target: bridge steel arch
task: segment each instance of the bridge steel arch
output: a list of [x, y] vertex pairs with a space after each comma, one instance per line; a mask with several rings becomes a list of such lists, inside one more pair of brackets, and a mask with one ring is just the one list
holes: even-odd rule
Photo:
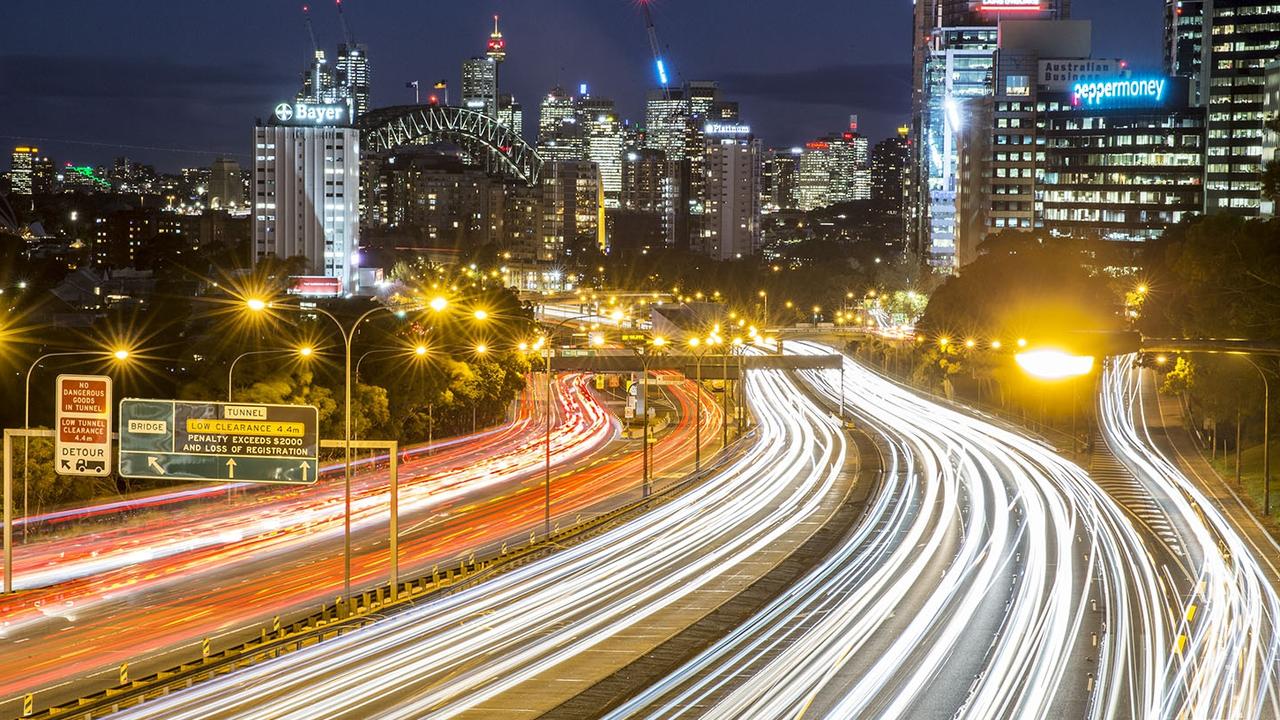
[[364, 155], [388, 151], [423, 137], [441, 137], [455, 141], [466, 148], [483, 151], [488, 169], [511, 175], [531, 186], [536, 185], [541, 174], [543, 161], [532, 146], [510, 127], [481, 112], [461, 107], [436, 105], [408, 105], [382, 108], [369, 111], [359, 118], [356, 125], [361, 131], [361, 150]]

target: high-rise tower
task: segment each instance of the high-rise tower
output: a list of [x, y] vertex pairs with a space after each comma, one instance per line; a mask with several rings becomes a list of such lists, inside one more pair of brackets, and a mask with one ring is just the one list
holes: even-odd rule
[[495, 14], [493, 18], [494, 22], [494, 28], [487, 43], [486, 56], [493, 64], [493, 107], [496, 116], [499, 105], [499, 82], [500, 66], [506, 59], [505, 41], [499, 27], [499, 16]]
[[1165, 25], [1165, 67], [1169, 73], [1190, 78], [1192, 102], [1209, 108], [1208, 116], [1204, 188], [1207, 213], [1227, 213], [1254, 217], [1262, 211], [1261, 189], [1266, 107], [1264, 102], [1267, 62], [1280, 56], [1280, 6], [1263, 0], [1166, 0]]
[[960, 126], [954, 109], [966, 98], [990, 96], [994, 92], [993, 81], [994, 56], [998, 42], [998, 26], [1002, 19], [1064, 19], [1069, 17], [1070, 0], [916, 0], [913, 39], [913, 77], [910, 185], [917, 196], [906, 203], [913, 209], [908, 224], [907, 246], [914, 259], [948, 273], [954, 269], [954, 253], [956, 137]]

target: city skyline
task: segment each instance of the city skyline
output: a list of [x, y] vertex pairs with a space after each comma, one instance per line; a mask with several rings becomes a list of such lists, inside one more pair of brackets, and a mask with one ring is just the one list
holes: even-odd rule
[[[17, 9], [17, 23], [30, 31], [12, 40], [0, 61], [0, 100], [27, 110], [10, 116], [0, 127], [7, 140], [38, 143], [55, 161], [100, 164], [122, 154], [167, 170], [209, 162], [217, 154], [248, 160], [244, 118], [266, 116], [276, 101], [294, 94], [306, 62], [309, 44], [299, 6], [279, 4], [254, 9], [247, 24], [237, 2], [217, 8], [157, 8], [153, 2], [122, 7], [90, 7], [71, 15], [41, 6]], [[687, 7], [660, 1], [655, 7], [659, 36], [676, 84], [682, 80], [713, 80], [743, 103], [743, 115], [769, 147], [793, 146], [840, 128], [850, 113], [859, 113], [866, 135], [874, 141], [888, 136], [909, 117], [909, 63], [903, 62], [900, 43], [910, 24], [910, 5], [851, 7], [831, 10], [776, 8], [753, 2], [736, 8], [728, 18], [724, 3]], [[496, 2], [487, 7], [431, 8], [380, 5], [348, 4], [347, 15], [357, 42], [369, 45], [373, 107], [413, 101], [405, 83], [417, 79], [425, 88], [442, 78], [458, 93], [462, 59], [483, 53], [491, 10], [502, 15], [510, 53], [501, 82], [527, 109], [528, 127], [536, 127], [537, 100], [555, 84], [576, 89], [584, 81], [593, 93], [616, 100], [622, 117], [642, 123], [644, 94], [655, 82], [639, 9], [631, 2], [587, 4], [567, 1], [532, 4]], [[1125, 55], [1138, 68], [1158, 65], [1158, 33], [1126, 34], [1117, 29], [1139, 22], [1150, 28], [1160, 8], [1113, 7], [1091, 0], [1077, 2], [1074, 15], [1093, 19], [1096, 56]], [[320, 47], [331, 55], [343, 36], [336, 11], [326, 1], [311, 9]], [[143, 49], [106, 40], [145, 16], [150, 26], [173, 29]], [[412, 29], [427, 23], [441, 29], [439, 42], [416, 42]], [[62, 37], [58, 53], [46, 49], [43, 38]], [[700, 29], [717, 22], [724, 32], [709, 34]]]

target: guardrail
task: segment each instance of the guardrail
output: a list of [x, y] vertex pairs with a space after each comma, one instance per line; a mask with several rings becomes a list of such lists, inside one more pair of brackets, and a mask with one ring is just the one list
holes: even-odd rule
[[688, 475], [664, 489], [583, 521], [580, 517], [565, 530], [555, 525], [552, 532], [539, 540], [532, 530], [528, 543], [509, 549], [504, 542], [498, 553], [477, 560], [474, 554], [441, 571], [437, 564], [429, 574], [396, 585], [394, 594], [389, 583], [353, 596], [349, 604], [336, 597], [333, 606], [323, 605], [320, 611], [283, 626], [276, 616], [270, 630], [262, 627], [260, 637], [212, 654], [207, 638], [202, 640], [200, 658], [137, 680], [128, 679], [128, 663], [122, 664], [119, 685], [37, 712], [31, 712], [34, 696], [26, 695], [21, 720], [91, 720], [168, 695], [214, 677], [323, 642], [368, 625], [387, 614], [448, 591], [470, 587], [501, 572], [509, 571], [562, 548], [565, 541], [594, 532], [671, 499], [722, 467], [745, 448], [747, 440], [755, 435], [754, 429], [737, 438], [715, 463]]

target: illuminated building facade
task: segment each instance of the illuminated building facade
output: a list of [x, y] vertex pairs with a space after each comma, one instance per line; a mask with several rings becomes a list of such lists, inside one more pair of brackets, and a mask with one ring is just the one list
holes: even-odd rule
[[956, 182], [960, 126], [955, 108], [966, 100], [993, 95], [993, 57], [999, 35], [997, 27], [1002, 20], [1014, 19], [1025, 20], [1060, 19], [1070, 16], [1070, 0], [917, 0], [914, 4], [912, 117], [909, 146], [912, 154], [906, 183], [915, 195], [905, 204], [912, 210], [908, 222], [908, 251], [915, 260], [945, 272], [955, 268]]
[[[271, 256], [282, 258], [306, 256], [312, 273], [340, 279], [344, 292], [354, 292], [358, 265], [360, 172], [359, 131], [337, 123], [299, 118], [297, 106], [281, 103], [271, 124], [254, 128], [253, 243], [255, 260]], [[334, 116], [345, 119], [342, 105], [316, 107], [317, 117]]]

